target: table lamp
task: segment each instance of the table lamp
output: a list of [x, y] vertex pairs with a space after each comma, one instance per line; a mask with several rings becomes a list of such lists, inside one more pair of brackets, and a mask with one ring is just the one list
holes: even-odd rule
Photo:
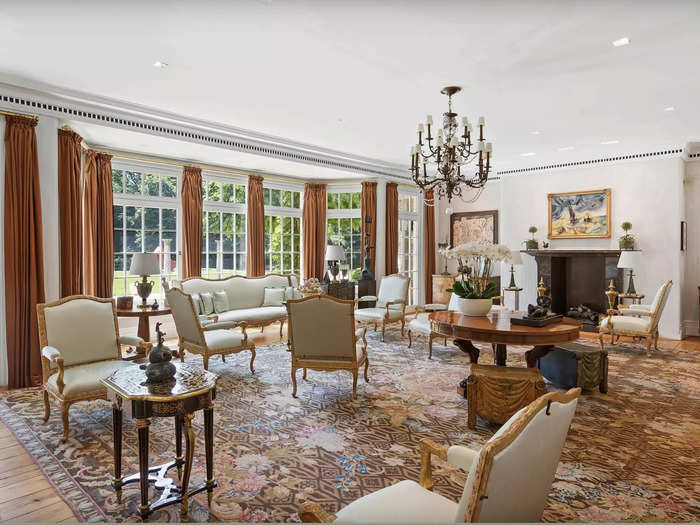
[[153, 285], [153, 281], [148, 281], [147, 277], [151, 275], [159, 275], [160, 269], [158, 254], [152, 253], [135, 253], [132, 257], [129, 275], [138, 275], [142, 277], [142, 282], [136, 282], [137, 293], [142, 299], [142, 305], [146, 306], [148, 298], [152, 291]]
[[329, 264], [329, 270], [334, 279], [336, 281], [339, 271], [338, 261], [345, 261], [345, 251], [342, 245], [328, 245], [326, 249], [325, 259]]
[[509, 288], [513, 289], [517, 288], [514, 278], [514, 265], [522, 265], [522, 259], [519, 251], [514, 249], [511, 253], [511, 265], [510, 269], [511, 277], [510, 281]]
[[621, 269], [629, 269], [629, 279], [626, 294], [632, 295], [636, 295], [637, 293], [635, 289], [633, 278], [633, 268], [638, 265], [640, 253], [638, 250], [622, 250], [617, 265], [617, 267]]

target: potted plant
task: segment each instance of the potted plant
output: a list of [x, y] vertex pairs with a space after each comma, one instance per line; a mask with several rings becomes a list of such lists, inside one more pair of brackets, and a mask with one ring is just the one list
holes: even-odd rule
[[539, 247], [538, 242], [535, 238], [535, 234], [538, 230], [536, 226], [530, 226], [528, 230], [528, 232], [532, 234], [532, 238], [524, 241], [527, 250], [537, 250]]
[[634, 250], [635, 246], [635, 240], [634, 236], [628, 233], [632, 228], [632, 222], [626, 221], [621, 224], [621, 227], [625, 233], [622, 237], [619, 238], [619, 248], [622, 250]]
[[470, 242], [446, 249], [442, 252], [446, 258], [458, 260], [460, 271], [451, 288], [446, 290], [458, 296], [458, 309], [466, 316], [486, 316], [490, 310], [492, 305], [492, 298], [499, 295], [499, 290], [494, 282], [489, 280], [495, 263], [500, 262], [508, 262], [511, 258], [511, 252], [508, 247], [485, 242]]

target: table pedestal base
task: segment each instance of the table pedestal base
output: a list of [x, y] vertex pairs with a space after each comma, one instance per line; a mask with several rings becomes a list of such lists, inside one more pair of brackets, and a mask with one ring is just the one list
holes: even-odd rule
[[[478, 362], [480, 351], [470, 340], [455, 339], [454, 344], [462, 351], [468, 354], [470, 358], [470, 363], [474, 364]], [[494, 364], [500, 366], [505, 366], [506, 362], [507, 352], [505, 344], [492, 344], [492, 348], [494, 356]]]

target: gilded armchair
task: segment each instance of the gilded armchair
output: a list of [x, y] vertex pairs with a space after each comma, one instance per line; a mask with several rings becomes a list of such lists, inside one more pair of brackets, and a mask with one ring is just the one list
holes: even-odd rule
[[287, 300], [289, 340], [292, 362], [291, 372], [293, 387], [292, 395], [296, 397], [297, 386], [296, 373], [298, 369], [303, 368], [303, 379], [306, 379], [308, 369], [323, 371], [347, 370], [353, 374], [353, 400], [357, 397], [357, 382], [360, 368], [364, 365], [364, 379], [368, 382], [368, 373], [369, 361], [366, 349], [365, 327], [355, 328], [354, 301], [347, 301], [324, 295], [313, 295], [300, 299]]
[[375, 331], [381, 325], [381, 340], [384, 341], [386, 325], [401, 322], [401, 335], [404, 336], [405, 322], [405, 309], [408, 302], [408, 296], [410, 284], [410, 277], [402, 274], [393, 274], [383, 278], [380, 283], [378, 296], [364, 296], [356, 299], [355, 304], [367, 301], [376, 301], [376, 307], [372, 308], [355, 309], [355, 319], [358, 324], [364, 326], [372, 325]]
[[[184, 350], [203, 356], [203, 368], [208, 369], [209, 357], [219, 354], [225, 363], [225, 355], [238, 353], [245, 350], [251, 350], [250, 371], [254, 373], [255, 346], [248, 338], [245, 322], [235, 321], [227, 321], [219, 322], [216, 316], [205, 317], [197, 315], [193, 301], [190, 295], [177, 288], [172, 288], [165, 293], [172, 312], [178, 335], [179, 356], [184, 362]], [[231, 329], [241, 327], [241, 333], [231, 331]]]
[[62, 441], [67, 440], [69, 433], [69, 408], [73, 403], [98, 399], [106, 399], [106, 390], [100, 381], [119, 369], [136, 365], [121, 359], [121, 345], [130, 345], [138, 347], [139, 352], [146, 353], [152, 345], [137, 337], [120, 336], [115, 306], [113, 300], [81, 295], [73, 295], [51, 303], [37, 304], [43, 382], [44, 422], [48, 421], [50, 414], [50, 398], [54, 399], [60, 404], [63, 427]]
[[621, 336], [627, 336], [639, 340], [646, 340], [647, 356], [652, 357], [652, 345], [658, 352], [658, 340], [659, 336], [658, 325], [673, 282], [669, 280], [661, 286], [650, 305], [631, 305], [627, 308], [622, 309], [609, 309], [607, 316], [600, 321], [599, 332], [599, 339], [602, 350], [604, 347], [604, 335], [609, 333], [611, 345]]
[[[335, 521], [375, 523], [512, 522], [540, 522], [581, 390], [577, 388], [565, 392], [552, 392], [539, 398], [513, 415], [479, 451], [457, 445], [441, 446], [426, 438], [420, 443], [421, 469], [419, 483], [405, 480], [360, 498], [342, 509], [336, 515], [325, 512], [318, 504], [309, 502], [299, 506], [299, 517], [304, 522], [331, 522]], [[456, 502], [432, 492], [431, 460], [435, 456], [452, 466], [468, 472], [460, 501]]]

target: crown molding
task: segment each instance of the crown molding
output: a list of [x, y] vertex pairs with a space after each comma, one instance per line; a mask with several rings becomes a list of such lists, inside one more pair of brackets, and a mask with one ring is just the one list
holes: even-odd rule
[[387, 162], [245, 129], [168, 112], [149, 107], [44, 84], [25, 82], [21, 85], [4, 81], [9, 77], [0, 75], [0, 108], [4, 110], [50, 116], [132, 131], [230, 150], [289, 161], [364, 174], [371, 177], [385, 177], [404, 181], [409, 180], [407, 167], [400, 164]]

